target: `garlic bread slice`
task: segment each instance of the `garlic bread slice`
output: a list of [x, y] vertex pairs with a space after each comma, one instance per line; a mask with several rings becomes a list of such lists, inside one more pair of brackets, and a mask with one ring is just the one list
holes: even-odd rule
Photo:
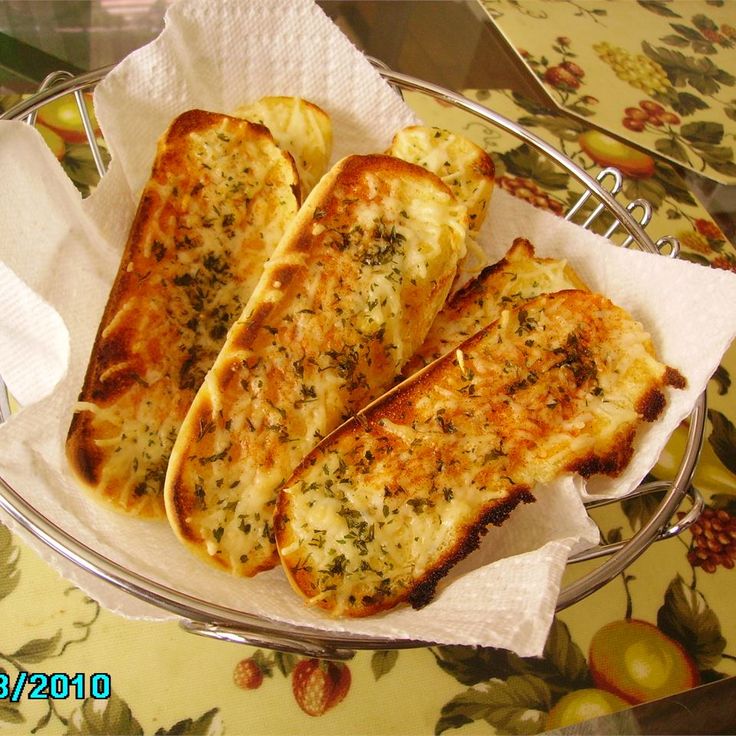
[[395, 134], [387, 153], [425, 168], [439, 176], [468, 210], [468, 228], [471, 233], [477, 233], [484, 221], [494, 186], [495, 167], [492, 159], [487, 152], [465, 137], [437, 127], [417, 125], [405, 127]]
[[266, 128], [238, 118], [193, 109], [179, 116], [160, 139], [150, 179], [145, 186], [100, 324], [66, 442], [68, 462], [82, 484], [117, 509], [139, 516], [164, 518], [163, 483], [169, 455], [180, 426], [198, 387], [220, 350], [230, 325], [238, 318], [262, 272], [262, 268], [298, 209], [298, 176], [291, 157], [281, 151]]
[[656, 419], [664, 405], [664, 386], [684, 386], [682, 375], [656, 360], [649, 335], [638, 322], [602, 296], [582, 291], [570, 290], [540, 296], [518, 305], [449, 353], [383, 396], [324, 440], [299, 465], [279, 494], [275, 518], [276, 539], [284, 569], [293, 585], [306, 601], [337, 616], [359, 617], [385, 611], [405, 601], [420, 608], [433, 598], [438, 581], [460, 560], [477, 547], [489, 524], [501, 524], [518, 503], [533, 500], [532, 489], [565, 473], [617, 475], [628, 463], [638, 425]]
[[501, 260], [485, 268], [451, 296], [435, 320], [424, 342], [403, 370], [402, 375], [407, 377], [431, 362], [457, 347], [460, 343], [497, 319], [505, 309], [509, 309], [521, 301], [541, 294], [567, 289], [587, 289], [583, 281], [565, 260], [537, 257], [532, 244], [527, 239], [517, 238]]
[[266, 96], [253, 103], [238, 107], [232, 114], [264, 125], [268, 128], [279, 146], [292, 155], [299, 173], [302, 198], [306, 197], [326, 171], [331, 157], [333, 134], [330, 116], [316, 104], [298, 97], [278, 96]]
[[464, 250], [464, 210], [437, 176], [419, 167], [386, 155], [346, 156], [323, 177], [307, 199], [266, 266], [260, 282], [196, 396], [172, 451], [166, 482], [166, 507], [171, 526], [184, 545], [208, 562], [242, 576], [250, 576], [279, 564], [273, 533], [273, 512], [279, 488], [304, 456], [331, 430], [390, 386], [403, 365], [424, 339], [429, 326], [444, 302]]

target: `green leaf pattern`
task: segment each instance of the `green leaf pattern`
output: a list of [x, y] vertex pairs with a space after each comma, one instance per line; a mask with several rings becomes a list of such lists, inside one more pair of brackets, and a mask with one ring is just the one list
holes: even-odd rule
[[144, 732], [142, 727], [136, 719], [127, 703], [113, 691], [109, 699], [105, 700], [86, 699], [80, 708], [75, 711], [70, 720], [66, 736], [107, 736], [112, 733], [121, 736], [141, 736]]
[[12, 659], [20, 662], [24, 664], [37, 664], [52, 656], [56, 651], [61, 638], [61, 631], [57, 631], [57, 633], [51, 637], [47, 638], [38, 638], [29, 641], [11, 655]]
[[649, 11], [662, 16], [679, 18], [681, 16], [671, 8], [666, 0], [637, 0], [639, 5]]
[[708, 441], [713, 448], [716, 454], [725, 467], [729, 469], [732, 473], [736, 474], [736, 428], [729, 418], [721, 412], [711, 409], [707, 412], [712, 426], [711, 434], [708, 437]]
[[454, 728], [482, 719], [502, 733], [515, 734], [535, 734], [541, 732], [551, 701], [551, 696], [548, 686], [543, 680], [532, 675], [510, 676], [506, 681], [493, 679], [478, 687], [469, 689], [455, 697], [443, 707], [440, 718], [435, 728], [435, 733], [439, 734], [450, 728]]
[[22, 724], [25, 720], [22, 714], [17, 706], [12, 704], [0, 702], [0, 729], [2, 729], [2, 723], [11, 724]]
[[196, 719], [188, 718], [180, 721], [175, 724], [169, 729], [158, 729], [155, 736], [215, 736], [223, 732], [222, 726], [219, 716], [219, 709], [213, 708]]
[[13, 538], [7, 527], [0, 523], [0, 600], [11, 594], [17, 586], [20, 580], [20, 574], [18, 568], [18, 558], [19, 554], [17, 546], [13, 543]]
[[722, 635], [719, 620], [702, 596], [694, 589], [688, 589], [681, 577], [677, 576], [669, 586], [665, 594], [664, 602], [657, 615], [657, 624], [660, 629], [682, 645], [693, 657], [700, 670], [711, 670], [719, 664], [727, 642]]
[[375, 680], [379, 679], [390, 672], [394, 667], [398, 659], [398, 650], [382, 650], [374, 652], [371, 658], [371, 667]]

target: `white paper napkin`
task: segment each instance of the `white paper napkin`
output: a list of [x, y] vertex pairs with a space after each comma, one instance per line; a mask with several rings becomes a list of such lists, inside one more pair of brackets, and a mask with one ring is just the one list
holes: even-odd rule
[[[4, 227], [0, 253], [0, 370], [14, 392], [22, 393], [27, 406], [0, 430], [0, 475], [52, 521], [92, 549], [135, 573], [197, 598], [280, 621], [388, 638], [507, 647], [525, 656], [542, 653], [568, 553], [597, 542], [597, 532], [582, 506], [580, 484], [568, 478], [550, 488], [536, 489], [537, 502], [515, 510], [508, 524], [489, 532], [481, 549], [454, 571], [433, 603], [421, 610], [401, 609], [371, 619], [336, 621], [303, 606], [279, 569], [242, 581], [202, 564], [181, 547], [165, 524], [131, 519], [97, 504], [79, 490], [66, 466], [63, 445], [94, 337], [135, 208], [137, 194], [149, 174], [156, 139], [178, 112], [194, 107], [225, 111], [266, 94], [300, 95], [316, 102], [332, 114], [336, 159], [349, 152], [382, 152], [397, 129], [414, 121], [412, 112], [310, 0], [240, 0], [185, 0], [170, 8], [163, 35], [122, 62], [95, 91], [96, 113], [113, 155], [112, 166], [92, 196], [83, 202], [36, 132], [21, 123], [0, 123], [0, 217]], [[637, 456], [622, 479], [591, 484], [589, 491], [619, 496], [635, 487], [654, 463], [670, 432], [687, 414], [736, 333], [736, 310], [723, 308], [736, 302], [736, 276], [692, 265], [620, 249], [549, 214], [536, 210], [498, 190], [494, 194], [483, 244], [494, 259], [502, 255], [516, 236], [529, 237], [541, 255], [566, 256], [587, 282], [630, 311], [651, 330], [660, 356], [688, 378], [688, 391], [672, 392], [665, 419], [641, 434]], [[130, 617], [171, 618], [168, 612], [154, 608], [60, 560], [32, 537], [28, 542], [105, 606]]]

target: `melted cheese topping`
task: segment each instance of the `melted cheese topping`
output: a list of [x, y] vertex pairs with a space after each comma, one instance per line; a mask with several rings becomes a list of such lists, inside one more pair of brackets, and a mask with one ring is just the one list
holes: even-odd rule
[[298, 217], [269, 262], [260, 283], [195, 400], [173, 451], [167, 477], [166, 501], [170, 519], [180, 538], [206, 559], [240, 575], [251, 575], [279, 563], [273, 536], [273, 510], [278, 490], [302, 458], [330, 431], [390, 385], [408, 356], [416, 349], [445, 298], [464, 250], [462, 209], [438, 179], [418, 168], [385, 156], [353, 157], [343, 160], [313, 191]]
[[490, 157], [485, 151], [466, 138], [436, 127], [410, 126], [399, 131], [395, 136], [387, 153], [423, 167], [439, 176], [468, 211], [469, 229], [473, 234], [478, 232], [484, 220], [494, 185], [494, 166]]
[[80, 479], [123, 510], [146, 516], [164, 516], [162, 489], [167, 461], [178, 429], [197, 390], [261, 275], [263, 264], [274, 249], [299, 205], [293, 192], [297, 182], [295, 168], [264, 130], [235, 118], [194, 110], [179, 117], [161, 140], [150, 180], [144, 192], [100, 328], [67, 444], [69, 458]]
[[302, 196], [306, 197], [327, 169], [332, 149], [332, 129], [330, 117], [323, 110], [313, 103], [296, 97], [268, 96], [250, 104], [241, 106], [234, 111], [234, 115], [265, 125], [270, 131], [279, 147], [291, 154], [297, 167], [302, 188]]
[[[359, 616], [388, 608], [417, 594], [420, 606], [446, 569], [472, 548], [481, 528], [491, 521], [493, 511], [522, 492], [572, 469], [587, 474], [591, 457], [603, 460], [597, 467], [616, 473], [629, 457], [632, 433], [641, 420], [638, 405], [643, 395], [662, 385], [666, 368], [654, 358], [649, 338], [640, 324], [602, 297], [579, 291], [567, 291], [527, 301], [463, 344], [456, 355], [449, 354], [329, 437], [304, 461], [280, 494], [276, 523], [281, 559], [296, 588], [311, 602], [337, 615]], [[607, 464], [613, 454], [619, 464]]]
[[568, 289], [586, 288], [580, 279], [564, 260], [536, 258], [532, 244], [525, 240], [518, 238], [501, 261], [486, 269], [451, 297], [438, 315], [422, 345], [404, 369], [403, 375], [408, 376], [450, 351], [465, 340], [500, 317], [503, 311], [512, 307], [521, 301], [542, 294]]

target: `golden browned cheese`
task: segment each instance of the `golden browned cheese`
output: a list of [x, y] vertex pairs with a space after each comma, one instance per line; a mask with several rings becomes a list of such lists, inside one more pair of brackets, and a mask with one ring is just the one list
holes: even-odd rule
[[182, 427], [171, 456], [165, 490], [167, 512], [174, 532], [194, 554], [235, 574], [249, 576], [279, 564], [273, 536], [273, 511], [278, 490], [304, 455], [327, 433], [390, 385], [398, 371], [422, 340], [446, 297], [464, 249], [465, 212], [439, 178], [421, 168], [387, 155], [347, 156], [328, 172], [309, 196], [264, 270], [263, 277], [198, 393]]
[[164, 517], [163, 483], [170, 450], [190, 403], [223, 344], [230, 325], [239, 317], [270, 255], [299, 206], [297, 173], [291, 157], [276, 146], [267, 128], [233, 117], [193, 109], [179, 116], [160, 139], [151, 176], [144, 189], [98, 331], [66, 444], [69, 463], [83, 485], [118, 509], [144, 517]]
[[653, 421], [663, 409], [665, 385], [684, 386], [683, 376], [656, 360], [650, 339], [640, 324], [601, 295], [569, 289], [522, 302], [499, 319], [365, 409], [322, 442], [300, 464], [279, 495], [275, 517], [276, 538], [282, 562], [292, 584], [307, 602], [338, 616], [367, 616], [406, 602], [420, 608], [432, 599], [438, 582], [453, 565], [477, 547], [489, 524], [501, 524], [518, 503], [533, 501], [533, 487], [566, 473], [618, 475], [630, 460], [635, 432], [642, 421]]
[[531, 242], [517, 237], [503, 259], [485, 268], [449, 298], [435, 320], [423, 344], [402, 371], [402, 376], [407, 377], [456, 347], [462, 342], [498, 318], [504, 309], [508, 309], [524, 299], [565, 289], [588, 289], [566, 260], [537, 257]]

